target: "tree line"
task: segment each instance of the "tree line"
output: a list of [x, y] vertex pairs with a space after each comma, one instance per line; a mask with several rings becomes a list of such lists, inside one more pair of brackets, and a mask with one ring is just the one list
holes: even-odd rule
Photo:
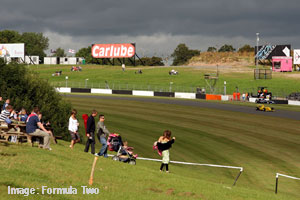
[[[49, 46], [49, 39], [43, 35], [43, 33], [28, 32], [20, 33], [16, 31], [10, 30], [4, 30], [0, 32], [0, 43], [25, 43], [25, 55], [35, 55], [39, 56], [41, 61], [46, 56], [45, 51]], [[157, 66], [169, 65], [168, 61], [172, 59], [173, 61], [171, 65], [177, 66], [178, 65], [183, 65], [188, 62], [191, 58], [195, 56], [200, 55], [200, 50], [189, 49], [186, 44], [182, 43], [177, 45], [173, 52], [170, 56], [163, 57], [155, 56], [149, 57], [145, 56], [140, 59], [136, 59], [135, 62], [136, 65]], [[77, 57], [84, 57], [87, 64], [116, 65], [120, 65], [123, 63], [130, 66], [134, 64], [132, 58], [120, 59], [105, 59], [93, 58], [91, 54], [91, 46], [87, 46], [89, 47], [84, 47], [78, 50], [75, 55]], [[218, 49], [212, 46], [207, 48], [207, 52], [234, 52], [237, 50], [233, 46], [228, 44], [225, 44]], [[52, 56], [57, 57], [65, 57], [66, 55], [65, 50], [59, 47], [53, 51], [51, 50]], [[254, 48], [247, 44], [238, 49], [238, 52], [254, 52]]]
[[10, 30], [2, 30], [4, 31], [0, 31], [0, 43], [24, 43], [25, 45], [25, 55], [27, 55], [34, 56], [32, 55], [39, 56], [42, 60], [46, 55], [44, 51], [48, 49], [49, 45], [49, 39], [42, 34], [43, 33], [28, 32], [20, 33], [16, 31]]

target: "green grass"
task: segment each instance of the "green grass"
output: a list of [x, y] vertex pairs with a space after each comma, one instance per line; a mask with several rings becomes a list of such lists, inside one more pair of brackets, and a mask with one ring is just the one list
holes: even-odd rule
[[[97, 164], [93, 186], [100, 189], [100, 195], [82, 195], [80, 186], [87, 185], [93, 159], [92, 155], [83, 152], [84, 145], [77, 144], [72, 152], [68, 147], [69, 143], [60, 141], [58, 145], [52, 145], [54, 151], [48, 151], [23, 145], [0, 145], [0, 187], [1, 199], [13, 199], [14, 196], [7, 196], [7, 186], [39, 188], [44, 185], [51, 187], [67, 187], [72, 186], [78, 188], [79, 194], [75, 196], [49, 195], [32, 195], [30, 199], [48, 199], [52, 197], [58, 199], [199, 199], [299, 199], [299, 181], [284, 178], [280, 178], [279, 185], [279, 194], [274, 194], [276, 172], [298, 177], [300, 173], [299, 143], [300, 139], [298, 121], [271, 117], [204, 108], [123, 100], [107, 100], [103, 99], [66, 97], [79, 112], [78, 116], [81, 124], [80, 130], [83, 134], [81, 115], [95, 109], [106, 115], [106, 125], [110, 131], [120, 133], [129, 143], [141, 157], [160, 158], [152, 149], [152, 144], [162, 133], [166, 129], [170, 129], [176, 138], [176, 142], [171, 150], [171, 160], [239, 166], [244, 167], [244, 171], [234, 188], [232, 184], [239, 170], [194, 166], [170, 165], [171, 174], [159, 173], [160, 162], [138, 161], [136, 166], [115, 162], [110, 159], [100, 158]], [[23, 199], [27, 197], [16, 196]]]
[[[94, 178], [94, 183], [92, 188], [99, 188], [100, 192], [98, 195], [93, 194], [87, 195], [82, 194], [82, 186], [88, 186], [88, 182], [91, 168], [94, 156], [82, 152], [83, 145], [76, 145], [72, 152], [68, 147], [68, 143], [60, 141], [58, 145], [53, 146], [53, 151], [49, 152], [41, 149], [29, 147], [25, 145], [19, 146], [14, 145], [6, 146], [1, 145], [1, 172], [0, 189], [1, 195], [0, 199], [130, 199], [134, 200], [139, 199], [241, 199], [293, 199], [293, 195], [283, 194], [274, 195], [272, 192], [266, 193], [249, 188], [245, 188], [238, 186], [232, 188], [230, 184], [210, 182], [199, 177], [198, 178], [187, 176], [192, 169], [198, 173], [205, 173], [200, 168], [185, 168], [178, 166], [172, 166], [172, 173], [169, 174], [158, 172], [159, 163], [154, 163], [147, 161], [138, 161], [136, 166], [132, 166], [124, 163], [115, 162], [110, 159], [99, 158], [97, 162]], [[63, 195], [42, 193], [42, 186], [47, 186], [47, 188], [67, 188], [71, 186], [77, 189], [77, 195]], [[30, 195], [26, 197], [22, 195], [7, 195], [7, 186], [22, 188], [35, 188], [39, 194]], [[282, 186], [285, 183], [281, 182]]]
[[[174, 91], [195, 92], [197, 87], [207, 87], [204, 77], [205, 73], [217, 72], [215, 66], [210, 69], [203, 69], [195, 67], [127, 67], [125, 72], [122, 71], [120, 66], [109, 66], [83, 65], [83, 72], [71, 72], [70, 70], [71, 66], [66, 66], [58, 65], [54, 66], [46, 65], [40, 65], [36, 66], [28, 66], [33, 70], [38, 72], [42, 78], [46, 79], [54, 86], [58, 86], [62, 87], [66, 86], [65, 76], [69, 76], [68, 83], [68, 87], [73, 87], [106, 88], [105, 80], [112, 89], [137, 89], [144, 90], [167, 91]], [[269, 91], [273, 91], [273, 96], [279, 96], [284, 97], [293, 92], [296, 92], [300, 90], [300, 82], [296, 76], [300, 76], [299, 72], [285, 73], [273, 73], [273, 78], [269, 80], [254, 80], [253, 70], [247, 71], [250, 67], [241, 67], [241, 69], [246, 69], [246, 71], [229, 72], [221, 72], [217, 84], [217, 93], [224, 93], [223, 84], [225, 80], [227, 83], [227, 94], [232, 94], [238, 86], [240, 93], [255, 92], [258, 86], [262, 86], [269, 87]], [[179, 76], [171, 76], [167, 73], [172, 69], [179, 71]], [[62, 77], [52, 76], [53, 72], [63, 70]], [[139, 69], [143, 69], [143, 74], [134, 74]], [[172, 83], [170, 89], [170, 81]]]

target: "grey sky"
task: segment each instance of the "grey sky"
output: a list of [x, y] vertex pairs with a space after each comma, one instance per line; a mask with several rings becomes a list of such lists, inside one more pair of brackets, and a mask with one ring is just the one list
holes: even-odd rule
[[94, 43], [110, 43], [137, 42], [137, 53], [147, 55], [169, 55], [179, 43], [186, 43], [189, 47], [205, 51], [209, 45], [219, 47], [225, 43], [230, 44], [237, 48], [246, 43], [254, 46], [256, 39], [255, 33], [259, 32], [261, 36], [260, 43], [285, 44], [291, 44], [293, 48], [300, 48], [299, 32], [300, 28], [297, 23], [300, 17], [300, 1], [291, 0], [183, 0], [86, 0], [1, 0], [0, 9], [0, 28], [16, 30], [22, 32], [43, 32], [50, 40], [50, 49], [61, 47], [65, 49], [71, 48], [76, 50]]

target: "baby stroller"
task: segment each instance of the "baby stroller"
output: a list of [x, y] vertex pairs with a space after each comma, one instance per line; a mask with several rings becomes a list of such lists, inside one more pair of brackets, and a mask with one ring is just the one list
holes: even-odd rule
[[108, 136], [108, 138], [107, 143], [109, 152], [110, 151], [114, 151], [117, 152], [117, 155], [114, 155], [112, 159], [115, 161], [120, 161], [131, 164], [132, 165], [136, 165], [136, 156], [129, 152], [134, 148], [130, 147], [125, 148], [123, 145], [123, 143], [120, 135], [115, 133], [113, 133]]

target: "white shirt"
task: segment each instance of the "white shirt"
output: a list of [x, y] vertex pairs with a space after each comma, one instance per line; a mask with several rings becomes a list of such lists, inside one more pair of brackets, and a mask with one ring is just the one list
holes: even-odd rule
[[77, 119], [73, 119], [72, 116], [69, 118], [69, 123], [68, 130], [73, 132], [77, 132], [78, 128], [78, 120]]

